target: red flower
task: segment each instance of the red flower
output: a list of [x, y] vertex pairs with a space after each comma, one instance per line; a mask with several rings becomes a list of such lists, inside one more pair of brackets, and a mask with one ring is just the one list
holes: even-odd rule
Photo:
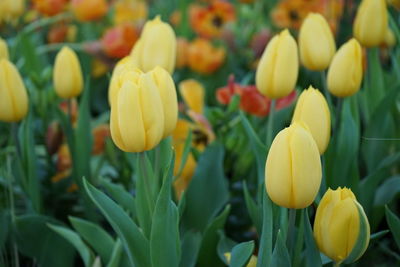
[[133, 46], [139, 37], [138, 32], [134, 26], [130, 24], [124, 24], [113, 27], [107, 30], [103, 36], [101, 41], [103, 50], [107, 56], [115, 58], [121, 58], [129, 54]]

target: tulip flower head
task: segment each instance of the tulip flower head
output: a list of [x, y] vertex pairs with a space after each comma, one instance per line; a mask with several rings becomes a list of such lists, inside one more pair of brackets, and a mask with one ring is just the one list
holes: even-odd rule
[[317, 145], [307, 127], [303, 122], [294, 122], [291, 126], [284, 129], [278, 133], [273, 141], [267, 157], [265, 172], [265, 181], [267, 192], [272, 201], [278, 205], [288, 208], [300, 209], [309, 206], [314, 200], [320, 187], [322, 175], [320, 156]]
[[127, 71], [120, 75], [123, 75], [120, 89], [118, 90], [116, 98], [111, 107], [111, 116], [110, 121], [111, 135], [114, 142], [120, 149], [126, 152], [142, 152], [154, 148], [161, 140], [164, 134], [164, 118], [163, 103], [151, 73], [142, 73], [138, 75], [131, 71]]
[[53, 76], [53, 80], [56, 93], [59, 97], [68, 99], [73, 98], [79, 96], [83, 89], [83, 79], [82, 72], [80, 64], [78, 57], [74, 51], [68, 47], [64, 46], [61, 50], [57, 55], [55, 60]]
[[363, 0], [358, 8], [357, 12], [353, 26], [353, 33], [355, 37], [363, 46], [368, 47], [372, 47], [377, 46], [384, 42], [385, 38], [386, 31], [388, 27], [388, 19], [386, 1], [384, 0]]
[[321, 252], [333, 260], [339, 263], [343, 262], [350, 263], [360, 258], [367, 248], [370, 237], [370, 229], [368, 220], [361, 205], [357, 202], [356, 198], [350, 189], [340, 187], [336, 190], [328, 189], [321, 200], [317, 209], [314, 224], [314, 237]]
[[154, 67], [159, 66], [165, 68], [169, 73], [173, 73], [175, 67], [176, 55], [176, 36], [171, 26], [160, 19], [160, 15], [155, 18], [147, 22], [144, 27], [139, 40], [135, 44], [131, 52], [132, 59], [138, 68], [145, 72], [152, 70]]
[[261, 93], [272, 99], [281, 98], [287, 96], [293, 91], [297, 81], [299, 67], [297, 47], [296, 42], [287, 29], [286, 29], [272, 39], [268, 44], [260, 60], [256, 73], [256, 85]]
[[299, 36], [299, 44], [300, 58], [303, 65], [307, 68], [311, 70], [321, 71], [327, 69], [336, 51], [336, 47], [334, 39], [333, 34], [327, 22], [323, 16], [317, 13], [310, 13], [306, 18], [303, 23], [300, 29]]
[[301, 121], [307, 125], [318, 147], [321, 156], [325, 151], [329, 143], [330, 138], [331, 124], [330, 113], [328, 105], [324, 96], [316, 89], [311, 86], [302, 92], [297, 102], [293, 116], [292, 121]]
[[4, 59], [0, 59], [0, 121], [9, 122], [17, 122], [24, 118], [28, 111], [28, 97], [25, 86], [21, 77], [15, 65], [6, 59], [2, 58]]
[[363, 73], [362, 58], [362, 50], [359, 42], [353, 38], [341, 46], [335, 55], [329, 68], [327, 78], [328, 89], [330, 93], [338, 97], [345, 97], [350, 96], [358, 92], [360, 88]]

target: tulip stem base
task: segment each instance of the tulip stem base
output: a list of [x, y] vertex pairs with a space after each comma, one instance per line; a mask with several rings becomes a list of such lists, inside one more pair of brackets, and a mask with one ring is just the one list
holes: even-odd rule
[[267, 133], [266, 144], [267, 148], [269, 148], [272, 142], [273, 138], [273, 130], [275, 107], [275, 99], [272, 99], [271, 102], [269, 116], [268, 115]]
[[289, 209], [289, 217], [287, 235], [287, 247], [290, 254], [292, 254], [293, 249], [294, 245], [295, 224], [296, 218], [296, 209]]
[[321, 80], [322, 88], [321, 88], [328, 103], [329, 108], [331, 111], [332, 112], [333, 107], [331, 95], [330, 94], [327, 87], [326, 75], [325, 71], [321, 71]]

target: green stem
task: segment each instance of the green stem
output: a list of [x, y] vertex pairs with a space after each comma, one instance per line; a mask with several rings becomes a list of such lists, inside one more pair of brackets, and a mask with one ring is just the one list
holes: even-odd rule
[[341, 264], [341, 262], [334, 262], [333, 267], [339, 267]]
[[[7, 158], [8, 179], [9, 197], [10, 205], [11, 221], [13, 225], [15, 225], [16, 219], [15, 210], [14, 197], [12, 181], [13, 177], [11, 163], [10, 158], [8, 155]], [[15, 266], [20, 266], [19, 261], [17, 244], [14, 238], [14, 236], [12, 236], [12, 240], [14, 253], [15, 261]]]
[[41, 54], [58, 51], [62, 49], [62, 47], [67, 46], [74, 50], [79, 51], [83, 51], [83, 46], [82, 44], [72, 43], [58, 43], [54, 44], [49, 44], [41, 46], [40, 45], [37, 49], [37, 53], [40, 55]]
[[29, 33], [45, 26], [54, 24], [56, 22], [68, 19], [72, 19], [72, 17], [71, 13], [67, 12], [69, 13], [62, 13], [55, 16], [46, 18], [42, 18], [31, 23], [24, 27], [25, 28], [21, 31], [25, 34]]
[[146, 194], [145, 192], [146, 197], [146, 201], [148, 206], [149, 212], [151, 214], [153, 213], [152, 204], [152, 190], [149, 183], [149, 176], [147, 172], [146, 163], [146, 152], [140, 152], [139, 154], [140, 168], [141, 168], [143, 173], [143, 177], [139, 177], [139, 179], [143, 179], [143, 181], [145, 186]]
[[342, 98], [338, 98], [336, 109], [336, 120], [334, 130], [335, 135], [339, 130], [341, 118], [341, 114], [343, 105], [343, 100]]
[[287, 246], [288, 250], [291, 255], [292, 253], [294, 242], [295, 228], [296, 214], [296, 209], [289, 209], [289, 220], [288, 225]]
[[275, 99], [271, 100], [270, 110], [268, 118], [267, 131], [266, 147], [270, 147], [271, 144], [273, 139], [273, 129], [275, 110]]

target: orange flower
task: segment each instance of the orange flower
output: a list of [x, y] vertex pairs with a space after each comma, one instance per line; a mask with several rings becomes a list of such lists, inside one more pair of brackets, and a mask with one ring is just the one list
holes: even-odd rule
[[148, 13], [148, 9], [147, 5], [145, 1], [137, 0], [120, 0], [115, 3], [114, 8], [115, 6], [114, 23], [116, 24], [133, 23], [137, 23], [145, 21], [147, 17]]
[[54, 24], [50, 29], [47, 35], [48, 44], [49, 43], [61, 43], [65, 41], [67, 37], [69, 27], [67, 25], [63, 24]]
[[189, 46], [187, 53], [187, 58], [189, 67], [194, 71], [204, 74], [209, 74], [215, 71], [224, 63], [226, 55], [226, 51], [222, 47], [218, 48], [213, 46], [210, 41], [206, 39], [198, 38], [192, 42]]
[[139, 34], [137, 30], [133, 25], [129, 24], [121, 24], [107, 30], [104, 34], [101, 41], [103, 50], [107, 56], [115, 58], [121, 58], [129, 54], [133, 46], [139, 38]]
[[95, 58], [94, 58], [92, 62], [92, 69], [91, 74], [94, 78], [98, 78], [102, 76], [108, 72], [110, 68], [109, 67], [106, 63], [99, 59]]
[[343, 0], [281, 0], [272, 12], [272, 16], [273, 20], [278, 27], [285, 28], [292, 28], [299, 29], [303, 20], [311, 12], [321, 13], [327, 20], [330, 25], [335, 32], [336, 28], [336, 25], [343, 11]]
[[189, 10], [190, 23], [194, 31], [199, 35], [207, 38], [220, 37], [226, 24], [231, 21], [235, 20], [235, 11], [234, 6], [230, 3], [226, 1], [222, 0], [217, 0], [212, 2], [212, 3], [205, 7], [200, 6], [196, 5], [192, 5]]
[[[216, 94], [217, 99], [221, 104], [228, 105], [230, 102], [232, 97], [236, 94], [240, 96], [240, 109], [250, 114], [262, 117], [268, 115], [270, 108], [271, 100], [260, 93], [254, 85], [243, 86], [237, 83], [235, 83], [233, 74], [229, 77], [228, 86], [217, 89]], [[292, 93], [285, 97], [277, 100], [276, 105], [276, 109], [279, 110], [286, 107], [290, 105], [296, 100], [297, 94], [295, 90]]]
[[69, 100], [63, 101], [59, 104], [60, 109], [67, 115], [68, 115], [70, 108], [71, 116], [71, 122], [73, 125], [77, 122], [78, 112], [78, 104], [75, 98], [73, 98], [72, 100], [71, 98], [71, 103], [69, 105]]
[[94, 128], [92, 132], [93, 138], [93, 145], [92, 154], [97, 155], [103, 153], [105, 146], [106, 139], [110, 137], [110, 129], [108, 124], [101, 124]]
[[47, 16], [53, 16], [57, 14], [62, 12], [64, 9], [68, 0], [33, 0], [33, 5], [34, 9], [38, 11], [40, 13]]
[[107, 0], [71, 0], [71, 8], [74, 14], [78, 20], [83, 21], [89, 21], [96, 20], [102, 17], [107, 13], [108, 9], [108, 5], [106, 1]]
[[177, 39], [177, 51], [176, 68], [182, 68], [186, 66], [187, 64], [187, 60], [189, 44], [187, 40], [185, 38], [179, 37]]

